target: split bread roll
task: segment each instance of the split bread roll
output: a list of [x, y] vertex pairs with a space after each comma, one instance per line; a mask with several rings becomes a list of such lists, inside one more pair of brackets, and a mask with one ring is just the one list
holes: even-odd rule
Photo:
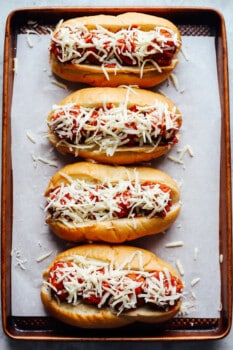
[[123, 84], [132, 85], [137, 85], [141, 87], [151, 87], [160, 83], [166, 79], [174, 69], [178, 62], [177, 55], [181, 48], [181, 36], [177, 27], [169, 20], [151, 15], [141, 13], [129, 12], [117, 16], [105, 15], [99, 15], [80, 17], [67, 20], [58, 24], [51, 37], [50, 54], [50, 62], [52, 70], [56, 75], [68, 81], [86, 83], [93, 86], [108, 86], [115, 87]]
[[64, 167], [53, 176], [45, 192], [47, 202], [46, 207], [47, 214], [46, 221], [54, 233], [65, 240], [76, 242], [83, 241], [102, 241], [114, 243], [118, 243], [161, 232], [169, 228], [176, 219], [180, 211], [180, 194], [178, 186], [172, 178], [164, 172], [153, 168], [145, 167], [129, 167], [105, 165], [86, 162], [78, 162]]
[[89, 244], [72, 248], [58, 255], [43, 274], [44, 282], [41, 289], [41, 298], [47, 312], [64, 323], [83, 328], [111, 328], [120, 327], [134, 322], [157, 323], [165, 322], [175, 316], [180, 309], [181, 305], [182, 292], [184, 285], [179, 275], [174, 268], [151, 252], [140, 248], [125, 246], [115, 246], [96, 244]]
[[47, 119], [47, 123], [49, 128], [48, 138], [55, 148], [65, 154], [70, 153], [83, 158], [97, 161], [101, 163], [116, 164], [129, 164], [147, 161], [161, 156], [168, 152], [179, 140], [179, 133], [182, 123], [182, 118], [178, 109], [171, 100], [160, 94], [148, 90], [131, 88], [97, 88], [93, 87], [79, 90], [71, 94], [54, 106]]

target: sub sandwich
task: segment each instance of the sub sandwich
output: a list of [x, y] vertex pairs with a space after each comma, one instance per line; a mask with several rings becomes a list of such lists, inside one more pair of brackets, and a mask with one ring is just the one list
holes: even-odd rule
[[49, 128], [48, 137], [49, 141], [63, 154], [70, 153], [83, 158], [97, 161], [101, 163], [116, 164], [126, 164], [147, 161], [165, 154], [179, 141], [179, 133], [182, 123], [182, 118], [178, 109], [171, 100], [160, 94], [148, 90], [132, 88], [101, 88], [93, 87], [79, 90], [68, 96], [58, 103], [54, 105], [47, 119], [47, 123]]
[[41, 290], [41, 299], [48, 313], [61, 321], [70, 325], [83, 328], [112, 328], [124, 326], [133, 322], [161, 323], [167, 321], [176, 315], [180, 309], [182, 300], [182, 293], [184, 285], [179, 275], [172, 266], [148, 250], [127, 246], [115, 246], [96, 244], [89, 244], [72, 248], [58, 255], [43, 274], [43, 284]]
[[128, 12], [117, 16], [107, 15], [97, 15], [74, 18], [64, 21], [60, 21], [52, 34], [50, 48], [50, 60], [52, 71], [58, 76], [68, 81], [85, 83], [95, 86], [118, 86], [122, 84], [135, 85], [142, 87], [150, 87], [158, 84], [166, 79], [174, 69], [178, 62], [177, 56], [181, 48], [181, 36], [177, 26], [167, 19], [142, 13]]
[[105, 165], [88, 162], [78, 162], [66, 166], [53, 175], [45, 192], [46, 202], [46, 221], [53, 232], [64, 240], [76, 242], [85, 241], [102, 241], [114, 243], [118, 243], [131, 240], [165, 231], [176, 219], [180, 211], [180, 193], [176, 182], [165, 172], [149, 167], [130, 167]]

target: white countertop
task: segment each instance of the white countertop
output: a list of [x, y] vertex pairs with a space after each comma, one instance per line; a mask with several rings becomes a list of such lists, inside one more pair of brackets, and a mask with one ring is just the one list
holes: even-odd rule
[[[228, 350], [232, 349], [233, 339], [233, 328], [228, 336], [221, 340], [215, 341], [210, 341], [172, 342], [166, 343], [158, 342], [154, 343], [150, 342], [140, 343], [116, 343], [89, 342], [85, 343], [73, 342], [68, 343], [64, 342], [29, 341], [18, 341], [10, 339], [5, 335], [1, 326], [0, 333], [0, 350], [14, 349], [19, 350], [33, 349], [35, 350], [43, 348], [44, 350], [52, 348], [55, 349], [96, 349], [107, 349], [110, 345], [112, 350], [116, 349], [120, 346], [125, 349], [132, 345], [136, 350], [145, 350], [154, 348], [163, 350], [164, 346], [168, 349], [176, 350], [189, 349], [195, 349], [200, 346], [206, 349], [215, 349]], [[224, 15], [227, 32], [228, 46], [229, 80], [229, 85], [231, 89], [233, 82], [233, 23], [232, 19], [233, 7], [233, 1], [229, 0], [145, 0], [141, 1], [137, 0], [111, 0], [111, 7], [128, 7], [132, 6], [139, 7], [146, 6], [150, 7], [155, 6], [187, 6], [210, 7], [218, 10]], [[106, 0], [82, 0], [78, 1], [72, 0], [10, 0], [0, 2], [0, 63], [1, 67], [0, 72], [0, 93], [2, 96], [2, 80], [3, 50], [5, 27], [6, 18], [11, 11], [18, 8], [42, 6], [69, 6], [88, 7], [99, 6], [104, 7], [109, 6], [110, 2]], [[233, 93], [230, 89], [230, 101], [233, 101]], [[2, 108], [1, 103], [0, 108]]]

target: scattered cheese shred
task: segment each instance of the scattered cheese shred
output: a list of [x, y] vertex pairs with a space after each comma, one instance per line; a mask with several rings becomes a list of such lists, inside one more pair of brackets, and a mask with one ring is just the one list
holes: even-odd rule
[[65, 89], [63, 90], [68, 90], [67, 85], [66, 85], [63, 83], [59, 82], [56, 80], [51, 80], [51, 83], [59, 87]]
[[189, 59], [185, 50], [184, 51], [184, 47], [181, 47], [181, 53], [182, 53], [184, 58], [185, 58], [186, 61], [189, 61]]
[[53, 167], [58, 167], [58, 166], [57, 162], [44, 158], [39, 156], [39, 157], [34, 156], [36, 155], [32, 155], [32, 157], [33, 161], [37, 162], [38, 161]]
[[200, 278], [198, 277], [196, 278], [195, 278], [191, 281], [191, 285], [192, 287], [196, 285], [200, 280]]
[[36, 143], [36, 139], [32, 132], [30, 131], [32, 130], [27, 130], [26, 133], [27, 138], [33, 143], [35, 144]]
[[219, 257], [219, 262], [222, 263], [223, 261], [223, 254], [220, 254]]
[[196, 262], [199, 252], [199, 250], [196, 246], [194, 249], [194, 259]]
[[180, 311], [179, 311], [178, 315], [183, 317], [188, 315], [189, 314], [189, 310], [190, 308], [194, 308], [194, 304], [188, 301], [183, 301], [181, 307]]
[[172, 82], [176, 90], [179, 91], [179, 84], [177, 76], [173, 73], [171, 73], [170, 76]]
[[184, 274], [184, 270], [182, 265], [180, 259], [177, 259], [176, 262], [176, 266], [181, 276], [185, 275]]
[[170, 154], [167, 158], [172, 161], [176, 163], [184, 165], [182, 164], [184, 164], [183, 159], [186, 153], [188, 153], [190, 157], [193, 157], [194, 155], [193, 151], [190, 145], [188, 144], [183, 147], [183, 148], [178, 150], [179, 156], [177, 157], [175, 157], [171, 155]]
[[180, 247], [184, 245], [184, 242], [182, 241], [177, 241], [169, 243], [168, 243], [164, 246], [167, 248]]
[[15, 265], [19, 267], [23, 270], [26, 270], [25, 264], [27, 263], [27, 259], [23, 258], [22, 259], [22, 254], [21, 250], [15, 248], [11, 253], [12, 257], [15, 253], [15, 259], [16, 263]]
[[158, 92], [162, 95], [166, 97], [167, 97], [167, 95], [162, 89], [158, 89]]
[[41, 256], [36, 259], [37, 262], [40, 262], [48, 258], [53, 252], [53, 250], [52, 250], [47, 253]]
[[25, 264], [27, 263], [27, 259], [24, 259], [16, 258], [16, 265], [20, 267], [22, 270], [26, 270]]
[[16, 58], [13, 58], [13, 70], [17, 75], [18, 71], [18, 58], [14, 57]]
[[184, 164], [183, 161], [173, 156], [169, 155], [167, 158], [172, 161], [176, 163], [184, 165], [182, 164]]
[[192, 299], [196, 300], [197, 299], [196, 294], [192, 291], [191, 290], [191, 295]]
[[29, 35], [27, 35], [26, 39], [27, 43], [30, 48], [33, 48], [33, 44]]
[[37, 27], [38, 26], [38, 22], [34, 20], [29, 20], [28, 19], [27, 24], [32, 26], [34, 27]]
[[221, 301], [219, 305], [218, 311], [221, 312], [223, 308]]
[[184, 155], [188, 152], [188, 155], [189, 153], [190, 157], [193, 157], [194, 155], [190, 145], [188, 143], [183, 149], [179, 149], [178, 152], [179, 154], [180, 152], [179, 159], [183, 159]]
[[32, 48], [34, 47], [34, 45], [31, 39], [31, 35], [36, 35], [40, 36], [40, 35], [36, 30], [28, 29], [26, 33], [26, 40], [29, 47]]

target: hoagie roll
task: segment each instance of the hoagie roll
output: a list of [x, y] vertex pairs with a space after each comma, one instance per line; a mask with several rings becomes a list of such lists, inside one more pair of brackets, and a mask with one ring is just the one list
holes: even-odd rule
[[54, 233], [63, 239], [76, 242], [85, 241], [102, 241], [114, 243], [118, 243], [131, 240], [165, 231], [176, 219], [180, 211], [180, 193], [176, 182], [166, 173], [157, 169], [146, 167], [128, 167], [97, 164], [86, 162], [78, 162], [64, 167], [53, 176], [45, 192], [46, 200], [46, 222]]
[[178, 62], [177, 56], [181, 46], [181, 36], [177, 27], [169, 20], [159, 17], [142, 13], [128, 12], [117, 16], [105, 15], [98, 15], [81, 17], [75, 18], [59, 23], [52, 35], [50, 49], [50, 61], [52, 70], [55, 74], [64, 79], [69, 81], [86, 83], [94, 86], [118, 86], [124, 84], [133, 85], [137, 85], [141, 87], [150, 87], [158, 84], [166, 79], [174, 69]]
[[140, 248], [125, 246], [115, 246], [95, 244], [90, 244], [72, 248], [59, 254], [50, 265], [43, 275], [44, 280], [41, 290], [41, 298], [47, 312], [64, 323], [83, 328], [111, 328], [123, 326], [134, 322], [161, 323], [170, 319], [176, 315], [181, 306], [182, 293], [184, 285], [179, 275], [173, 267], [150, 251]]
[[47, 119], [47, 123], [49, 128], [48, 139], [61, 153], [65, 154], [70, 153], [80, 157], [97, 161], [101, 163], [116, 164], [129, 164], [147, 161], [161, 156], [168, 152], [179, 140], [179, 133], [182, 123], [182, 118], [180, 112], [173, 102], [163, 95], [147, 90], [121, 87], [123, 88], [86, 88], [77, 91], [68, 96], [54, 106]]

